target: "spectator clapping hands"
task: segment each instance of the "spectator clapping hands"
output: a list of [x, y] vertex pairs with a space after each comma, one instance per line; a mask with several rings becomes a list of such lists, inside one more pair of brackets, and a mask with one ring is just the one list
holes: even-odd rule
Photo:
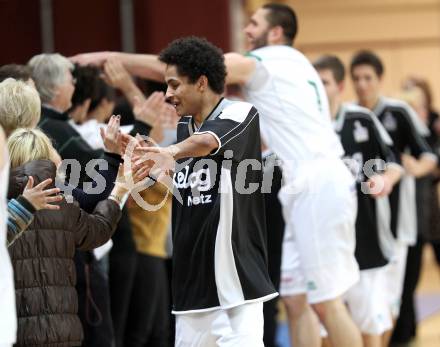
[[120, 115], [113, 115], [109, 121], [106, 129], [102, 128], [100, 129], [101, 135], [106, 151], [119, 155], [123, 155], [125, 151], [128, 141], [127, 137], [122, 136], [120, 129]]

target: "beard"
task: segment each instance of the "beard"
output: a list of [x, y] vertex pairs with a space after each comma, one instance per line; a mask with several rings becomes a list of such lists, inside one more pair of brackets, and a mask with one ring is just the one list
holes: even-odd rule
[[254, 38], [250, 44], [252, 46], [252, 50], [253, 50], [264, 47], [268, 45], [268, 35], [269, 31], [267, 29], [266, 31], [262, 33], [259, 37]]

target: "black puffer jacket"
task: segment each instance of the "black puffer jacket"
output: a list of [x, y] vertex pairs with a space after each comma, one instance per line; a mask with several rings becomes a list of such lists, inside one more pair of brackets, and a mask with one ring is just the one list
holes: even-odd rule
[[[43, 210], [36, 213], [33, 221], [25, 232], [9, 249], [14, 271], [18, 321], [17, 346], [71, 346], [80, 345], [83, 338], [82, 326], [77, 315], [78, 301], [75, 288], [76, 278], [75, 265], [73, 261], [75, 249], [89, 250], [104, 244], [111, 236], [121, 215], [119, 205], [110, 199], [99, 202], [93, 213], [89, 214], [80, 209], [77, 203], [67, 203], [64, 199], [60, 204], [61, 210]], [[48, 178], [55, 178], [56, 170], [54, 163], [47, 160], [36, 160], [28, 163], [11, 171], [8, 198], [14, 198], [22, 192], [27, 180], [27, 176], [33, 175], [36, 184]]]

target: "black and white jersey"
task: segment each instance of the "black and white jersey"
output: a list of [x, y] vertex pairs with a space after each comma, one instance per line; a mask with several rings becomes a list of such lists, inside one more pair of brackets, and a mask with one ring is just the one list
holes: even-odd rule
[[[434, 161], [438, 160], [423, 137], [429, 135], [429, 130], [418, 117], [414, 110], [406, 103], [402, 101], [394, 99], [382, 97], [376, 106], [373, 111], [377, 116], [393, 140], [396, 157], [406, 152], [417, 158], [424, 156], [429, 156]], [[411, 245], [415, 244], [417, 236], [417, 223], [415, 193], [415, 181], [413, 177], [408, 175], [404, 175], [399, 183], [394, 188], [390, 196], [392, 216], [391, 220], [393, 232], [401, 242]]]
[[209, 156], [200, 158], [187, 158], [178, 161], [173, 180], [174, 187], [173, 210], [173, 312], [177, 314], [230, 308], [249, 302], [266, 301], [277, 295], [268, 275], [267, 264], [265, 214], [264, 198], [261, 192], [263, 173], [262, 174], [259, 116], [257, 110], [249, 103], [222, 99], [198, 130], [191, 116], [182, 118], [178, 124], [177, 135], [178, 143], [195, 134], [211, 133], [217, 140], [220, 147]]
[[387, 198], [376, 199], [370, 195], [366, 189], [362, 189], [362, 184], [367, 181], [373, 174], [383, 172], [385, 166], [375, 164], [375, 160], [379, 159], [386, 165], [398, 165], [397, 160], [391, 148], [392, 140], [375, 115], [367, 109], [351, 104], [342, 104], [334, 124], [345, 152], [345, 161], [356, 178], [358, 202], [358, 212], [356, 222], [356, 246], [355, 255], [361, 270], [380, 267], [387, 264], [394, 244], [391, 232], [389, 204]]

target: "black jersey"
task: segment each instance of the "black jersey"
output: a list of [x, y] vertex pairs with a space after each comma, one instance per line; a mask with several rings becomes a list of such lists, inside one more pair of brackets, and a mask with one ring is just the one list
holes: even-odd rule
[[[429, 155], [433, 160], [437, 160], [431, 149], [422, 136], [429, 136], [429, 130], [421, 121], [413, 109], [406, 103], [402, 101], [389, 98], [381, 97], [373, 111], [379, 119], [393, 140], [396, 157], [403, 153], [407, 153], [419, 159], [423, 155]], [[404, 175], [399, 183], [395, 185], [393, 191], [390, 195], [390, 199], [392, 215], [391, 219], [392, 229], [393, 233], [400, 241], [410, 245], [415, 244], [417, 232], [417, 223], [415, 193], [415, 181], [413, 177], [408, 175]]]
[[265, 212], [264, 199], [261, 192], [262, 180], [261, 149], [258, 111], [250, 104], [222, 99], [198, 130], [191, 117], [185, 117], [178, 123], [177, 136], [178, 143], [195, 134], [210, 133], [218, 140], [219, 148], [209, 156], [201, 158], [190, 158], [179, 160], [173, 179], [175, 191], [173, 201], [173, 289], [174, 313], [202, 312], [221, 308], [225, 309], [249, 302], [269, 300], [277, 294], [269, 278], [267, 267]]
[[[375, 268], [387, 265], [393, 241], [391, 236], [390, 213], [387, 197], [376, 199], [362, 190], [362, 183], [367, 181], [372, 173], [380, 173], [381, 168], [376, 165], [371, 166], [373, 172], [368, 173], [364, 168], [369, 161], [379, 159], [388, 165], [397, 164], [397, 160], [391, 148], [392, 142], [389, 136], [374, 114], [368, 110], [355, 105], [344, 104], [339, 111], [335, 124], [335, 129], [339, 136], [346, 155], [344, 159], [350, 167], [356, 178], [356, 182], [358, 202], [358, 210], [356, 222], [356, 246], [355, 255], [361, 270]], [[351, 164], [346, 160], [350, 158]]]

